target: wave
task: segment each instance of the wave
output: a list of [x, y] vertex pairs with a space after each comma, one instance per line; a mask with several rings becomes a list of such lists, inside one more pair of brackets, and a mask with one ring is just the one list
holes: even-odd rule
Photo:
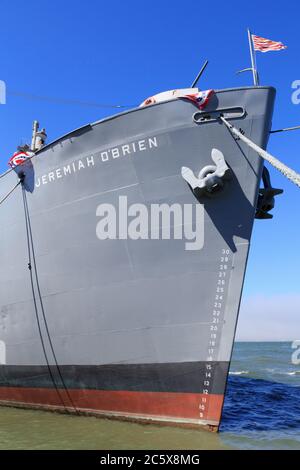
[[229, 375], [246, 375], [250, 372], [247, 370], [246, 371], [244, 370], [240, 371], [231, 371], [230, 370]]

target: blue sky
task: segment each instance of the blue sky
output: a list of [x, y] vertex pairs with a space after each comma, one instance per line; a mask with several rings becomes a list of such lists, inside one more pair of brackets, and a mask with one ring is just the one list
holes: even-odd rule
[[[197, 1], [188, 4], [180, 1], [92, 0], [37, 1], [1, 0], [0, 53], [0, 79], [7, 83], [7, 104], [0, 107], [0, 170], [5, 170], [7, 160], [19, 143], [30, 140], [32, 120], [37, 119], [47, 128], [49, 140], [79, 126], [116, 112], [112, 109], [63, 104], [27, 99], [13, 94], [18, 92], [100, 103], [134, 105], [156, 92], [190, 85], [204, 60], [208, 58], [210, 63], [200, 85], [202, 89], [232, 87], [251, 84], [251, 74], [235, 75], [236, 71], [249, 66], [249, 54], [246, 31], [248, 25], [255, 34], [284, 42], [289, 48], [285, 51], [257, 55], [262, 84], [275, 86], [278, 91], [273, 128], [300, 124], [300, 105], [293, 105], [291, 99], [292, 92], [291, 85], [294, 80], [300, 80], [299, 53], [299, 33], [300, 2], [291, 0], [286, 4], [265, 3], [255, 0], [249, 2], [216, 0], [212, 3]], [[270, 221], [256, 221], [246, 279], [241, 317], [255, 297], [260, 299], [261, 316], [267, 307], [260, 296], [281, 304], [286, 311], [286, 299], [295, 299], [299, 294], [299, 268], [300, 264], [299, 231], [299, 217], [300, 191], [272, 169], [273, 185], [284, 189], [284, 194], [278, 198], [274, 219]], [[300, 132], [271, 136], [269, 150], [300, 172]], [[299, 312], [298, 325], [293, 320], [293, 330], [300, 332], [300, 305], [293, 301], [293, 309]]]

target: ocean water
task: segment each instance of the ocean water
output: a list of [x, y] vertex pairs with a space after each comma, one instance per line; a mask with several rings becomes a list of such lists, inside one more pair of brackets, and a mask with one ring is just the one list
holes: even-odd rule
[[300, 366], [292, 363], [292, 354], [296, 351], [292, 347], [292, 343], [284, 342], [268, 342], [264, 343], [235, 343], [233, 359], [231, 366], [220, 432], [220, 437], [223, 443], [234, 448], [257, 449], [300, 449]]
[[0, 449], [119, 449], [123, 450], [140, 449], [267, 449], [300, 449], [300, 365], [293, 365], [291, 356], [294, 351], [289, 343], [236, 343], [229, 378], [220, 432], [216, 434], [201, 430], [191, 430], [169, 427], [120, 422], [90, 417], [77, 417], [46, 412], [4, 408], [0, 408]]

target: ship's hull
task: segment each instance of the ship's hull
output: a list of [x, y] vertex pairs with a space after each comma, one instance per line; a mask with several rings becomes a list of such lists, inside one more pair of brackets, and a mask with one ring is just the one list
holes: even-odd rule
[[[261, 159], [233, 137], [225, 126], [213, 119], [201, 124], [193, 119], [198, 108], [183, 99], [131, 111], [78, 130], [49, 145], [35, 156], [25, 182], [34, 249], [32, 265], [33, 285], [37, 306], [35, 311], [28, 262], [28, 247], [21, 187], [1, 206], [0, 261], [0, 403], [63, 409], [67, 408], [109, 416], [187, 425], [205, 425], [217, 428], [220, 420], [262, 168]], [[274, 89], [261, 87], [219, 91], [215, 94], [206, 111], [232, 109], [233, 123], [262, 147], [266, 146], [273, 111]], [[150, 215], [152, 205], [159, 204], [201, 207], [195, 239], [162, 237], [163, 228], [147, 226], [140, 227], [140, 237], [130, 237], [126, 224], [130, 223], [130, 211], [120, 223], [120, 211], [130, 208], [134, 204], [143, 205]], [[232, 176], [222, 191], [211, 197], [204, 197], [198, 201], [181, 174], [181, 167], [189, 167], [197, 174], [205, 165], [211, 165], [211, 148], [222, 150]], [[115, 238], [99, 239], [99, 216], [104, 204], [117, 208]], [[7, 192], [17, 181], [13, 172], [0, 179], [1, 194]], [[191, 233], [190, 222], [182, 218], [182, 233]], [[176, 224], [170, 221], [170, 233]]]

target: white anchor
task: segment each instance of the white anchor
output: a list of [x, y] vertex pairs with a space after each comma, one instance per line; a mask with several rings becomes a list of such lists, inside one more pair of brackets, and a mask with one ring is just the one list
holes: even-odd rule
[[181, 167], [181, 174], [184, 179], [190, 186], [193, 190], [197, 190], [198, 194], [207, 193], [212, 193], [219, 189], [223, 187], [223, 180], [230, 179], [231, 174], [231, 170], [227, 165], [223, 154], [220, 150], [213, 148], [211, 154], [212, 159], [216, 165], [208, 165], [203, 168], [199, 173], [198, 177], [196, 177], [193, 171], [188, 167]]

